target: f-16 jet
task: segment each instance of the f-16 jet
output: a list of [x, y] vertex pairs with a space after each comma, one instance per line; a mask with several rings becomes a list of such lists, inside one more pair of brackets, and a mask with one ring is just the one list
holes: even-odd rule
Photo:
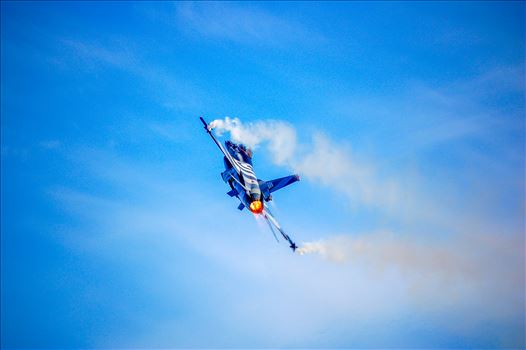
[[252, 151], [243, 144], [237, 144], [228, 140], [222, 145], [212, 133], [212, 126], [200, 117], [206, 131], [223, 154], [225, 170], [221, 175], [223, 181], [229, 185], [230, 191], [226, 193], [231, 197], [236, 197], [240, 202], [238, 209], [242, 210], [246, 207], [255, 215], [260, 215], [264, 217], [269, 226], [272, 233], [277, 241], [279, 241], [276, 235], [275, 229], [279, 232], [284, 239], [290, 244], [290, 248], [295, 251], [297, 246], [292, 240], [284, 231], [271, 213], [268, 207], [264, 203], [272, 200], [272, 193], [299, 180], [299, 175], [292, 175], [268, 181], [263, 181], [258, 179], [253, 169], [252, 158]]

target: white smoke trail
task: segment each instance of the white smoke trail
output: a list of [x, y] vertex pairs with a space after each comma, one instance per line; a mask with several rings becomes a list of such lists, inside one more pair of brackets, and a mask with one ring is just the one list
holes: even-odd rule
[[[480, 225], [463, 224], [458, 234], [445, 237], [422, 235], [396, 234], [385, 232], [356, 236], [343, 235], [317, 241], [304, 243], [297, 251], [301, 255], [316, 254], [327, 260], [338, 263], [353, 263], [349, 266], [361, 265], [374, 271], [395, 270], [408, 279], [413, 290], [450, 287], [451, 281], [460, 289], [491, 291], [497, 299], [502, 295], [515, 295], [514, 291], [524, 289], [524, 235], [509, 232], [489, 233], [480, 233]], [[421, 200], [411, 190], [413, 183], [400, 196], [397, 184], [393, 181], [381, 181], [373, 167], [358, 160], [347, 146], [335, 143], [322, 134], [315, 135], [311, 144], [298, 146], [294, 128], [287, 123], [270, 121], [243, 124], [239, 119], [226, 118], [212, 122], [218, 133], [229, 132], [233, 141], [242, 142], [252, 147], [266, 143], [276, 164], [287, 166], [307, 179], [327, 186], [346, 196], [354, 203], [375, 206], [399, 217], [407, 215], [411, 221], [417, 212], [421, 219], [431, 212], [429, 201]], [[520, 299], [517, 304], [525, 304]], [[398, 182], [403, 183], [403, 178]]]
[[237, 143], [242, 143], [251, 148], [257, 148], [261, 143], [266, 143], [275, 163], [279, 165], [283, 165], [291, 160], [296, 148], [296, 132], [294, 128], [285, 122], [270, 120], [244, 124], [237, 118], [233, 118], [225, 117], [225, 119], [217, 119], [208, 124], [219, 136], [228, 131], [232, 140]]
[[342, 244], [348, 243], [344, 238], [338, 237], [340, 238], [334, 238], [330, 241], [325, 241], [321, 240], [313, 242], [307, 242], [303, 244], [295, 251], [301, 255], [312, 254], [318, 254], [330, 261], [339, 262], [343, 262], [348, 261], [352, 253], [352, 249], [343, 246]]
[[393, 181], [388, 182], [379, 180], [373, 171], [373, 167], [357, 160], [352, 156], [349, 146], [336, 144], [327, 137], [320, 133], [315, 134], [311, 143], [300, 147], [297, 142], [296, 131], [290, 124], [280, 121], [271, 120], [248, 123], [243, 123], [237, 118], [227, 118], [214, 120], [210, 125], [220, 137], [223, 133], [228, 132], [232, 141], [243, 143], [253, 148], [265, 143], [275, 164], [285, 166], [307, 179], [332, 188], [347, 196], [352, 203], [361, 203], [390, 210], [401, 207], [397, 204], [398, 188]]
[[475, 234], [463, 234], [442, 239], [410, 235], [398, 235], [388, 232], [381, 232], [371, 234], [356, 236], [343, 235], [320, 241], [305, 243], [296, 251], [302, 255], [311, 254], [317, 254], [330, 261], [341, 263], [349, 262], [362, 263], [374, 269], [381, 271], [388, 269], [395, 269], [407, 275], [426, 275], [445, 280], [453, 279], [467, 281], [471, 283], [481, 283], [485, 281], [499, 281], [503, 283], [512, 283], [519, 289], [524, 281], [523, 271], [524, 245], [524, 238], [516, 235]]
[[[294, 154], [294, 150], [298, 148], [295, 130], [290, 124], [277, 121], [262, 121], [244, 124], [237, 118], [232, 119], [228, 118], [211, 122], [217, 133], [229, 132], [233, 141], [242, 142], [254, 147], [266, 142], [277, 164], [286, 165], [306, 178], [328, 186], [344, 194], [351, 200], [362, 204], [379, 206], [384, 209], [403, 206], [410, 198], [408, 191], [404, 191], [404, 200], [398, 199], [397, 186], [391, 182], [379, 181], [372, 168], [356, 161], [349, 149], [333, 142], [321, 134], [315, 135], [312, 145], [303, 148], [306, 152]], [[477, 229], [468, 229], [458, 236], [430, 243], [428, 236], [424, 242], [417, 236], [397, 235], [389, 233], [355, 236], [337, 236], [329, 239], [306, 243], [296, 251], [301, 254], [318, 254], [328, 260], [336, 262], [357, 261], [363, 260], [374, 266], [393, 266], [403, 270], [451, 271], [451, 273], [474, 271], [476, 264], [492, 269], [488, 264], [478, 260], [483, 254], [488, 261], [499, 260], [499, 251], [514, 251], [509, 258], [521, 256], [521, 251], [516, 252], [516, 247], [522, 245], [506, 235], [468, 234], [468, 232], [477, 232]], [[477, 256], [466, 254], [466, 252], [477, 252]], [[522, 266], [522, 262], [518, 262], [517, 266]], [[417, 211], [422, 214], [422, 208]]]
[[509, 317], [524, 309], [524, 237], [520, 235], [496, 234], [462, 234], [446, 237], [431, 237], [427, 235], [398, 235], [386, 232], [356, 236], [339, 236], [319, 241], [306, 243], [296, 251], [303, 255], [314, 254], [339, 265], [343, 271], [363, 271], [374, 279], [392, 278], [403, 285], [410, 298], [422, 305], [435, 306], [440, 304], [448, 306], [455, 305], [461, 307], [475, 303], [484, 305], [483, 309], [501, 317]]

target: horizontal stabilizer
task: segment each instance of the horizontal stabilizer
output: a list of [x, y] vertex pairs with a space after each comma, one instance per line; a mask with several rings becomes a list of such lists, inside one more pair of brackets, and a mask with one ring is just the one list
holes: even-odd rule
[[242, 203], [240, 203], [238, 207], [237, 206], [238, 210], [243, 210], [245, 207], [246, 206]]
[[292, 175], [264, 182], [261, 180], [260, 185], [261, 190], [264, 195], [265, 200], [271, 199], [270, 194], [274, 192], [295, 182], [299, 181], [300, 178], [299, 175]]

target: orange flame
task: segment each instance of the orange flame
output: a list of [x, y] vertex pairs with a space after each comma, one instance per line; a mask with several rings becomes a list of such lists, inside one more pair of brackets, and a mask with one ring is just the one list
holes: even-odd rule
[[249, 207], [250, 211], [254, 213], [254, 214], [258, 214], [262, 213], [263, 209], [263, 204], [261, 201], [257, 200], [251, 202]]

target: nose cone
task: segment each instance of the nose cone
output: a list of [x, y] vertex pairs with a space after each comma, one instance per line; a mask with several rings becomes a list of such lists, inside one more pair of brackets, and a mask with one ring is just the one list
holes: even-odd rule
[[249, 206], [250, 211], [254, 213], [254, 214], [258, 214], [262, 213], [263, 209], [263, 203], [259, 200], [255, 200], [251, 202]]

